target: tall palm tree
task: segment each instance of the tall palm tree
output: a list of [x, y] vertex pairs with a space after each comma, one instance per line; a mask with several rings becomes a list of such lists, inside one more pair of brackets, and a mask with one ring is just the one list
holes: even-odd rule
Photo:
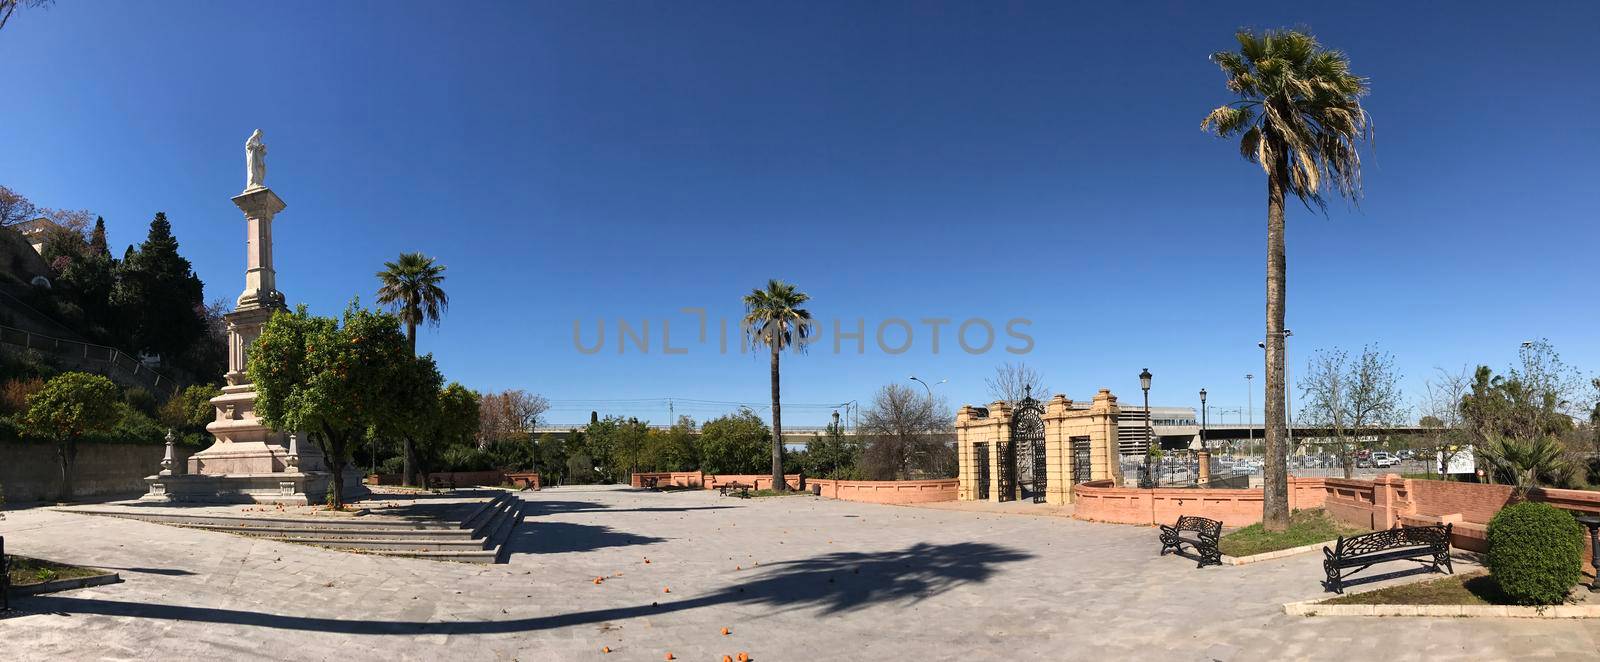
[[773, 490], [786, 490], [782, 464], [782, 438], [780, 392], [780, 351], [791, 346], [803, 349], [803, 345], [795, 342], [810, 337], [813, 331], [810, 323], [812, 319], [808, 311], [798, 306], [809, 300], [809, 296], [797, 290], [795, 285], [771, 278], [765, 289], [756, 289], [742, 298], [747, 312], [741, 323], [756, 343], [766, 345], [770, 351], [770, 370], [773, 438], [772, 459]]
[[[378, 302], [393, 309], [405, 325], [410, 351], [416, 353], [416, 327], [425, 322], [437, 325], [448, 305], [448, 296], [441, 287], [446, 267], [435, 263], [434, 259], [415, 252], [401, 254], [397, 260], [385, 263], [385, 270], [376, 273], [381, 285], [377, 293]], [[404, 436], [402, 483], [410, 486], [415, 482], [416, 458], [415, 439], [410, 435]]]
[[1216, 52], [1210, 57], [1227, 76], [1227, 88], [1239, 98], [1210, 112], [1200, 126], [1220, 137], [1240, 136], [1240, 156], [1261, 166], [1266, 175], [1268, 206], [1265, 438], [1267, 449], [1263, 523], [1268, 530], [1285, 530], [1289, 520], [1285, 436], [1284, 330], [1286, 272], [1284, 234], [1284, 200], [1286, 192], [1326, 213], [1323, 191], [1329, 189], [1352, 201], [1359, 201], [1362, 187], [1360, 161], [1355, 143], [1371, 137], [1370, 119], [1359, 101], [1368, 91], [1367, 79], [1351, 74], [1347, 57], [1342, 52], [1324, 49], [1312, 35], [1293, 30], [1270, 30], [1260, 34], [1244, 28], [1235, 34], [1240, 50]]
[[382, 284], [376, 295], [379, 302], [395, 311], [406, 328], [411, 350], [416, 353], [416, 327], [425, 322], [437, 325], [448, 305], [448, 297], [441, 287], [446, 267], [435, 263], [434, 259], [419, 253], [402, 253], [397, 260], [385, 263], [385, 269], [376, 274]]

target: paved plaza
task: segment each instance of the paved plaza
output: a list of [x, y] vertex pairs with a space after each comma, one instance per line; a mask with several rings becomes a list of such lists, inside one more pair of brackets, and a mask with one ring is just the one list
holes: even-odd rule
[[1287, 617], [1281, 604], [1320, 596], [1320, 553], [1243, 566], [1196, 569], [1192, 560], [1158, 556], [1152, 528], [1003, 513], [854, 503], [803, 496], [740, 500], [702, 491], [660, 493], [602, 487], [571, 487], [524, 494], [529, 516], [512, 537], [508, 564], [476, 565], [366, 555], [42, 508], [9, 512], [0, 524], [9, 552], [119, 570], [124, 583], [16, 600], [24, 614], [0, 620], [5, 659], [596, 660], [713, 660], [747, 651], [753, 660], [1091, 659], [1265, 660], [1270, 659], [1599, 659], [1600, 622], [1551, 620]]

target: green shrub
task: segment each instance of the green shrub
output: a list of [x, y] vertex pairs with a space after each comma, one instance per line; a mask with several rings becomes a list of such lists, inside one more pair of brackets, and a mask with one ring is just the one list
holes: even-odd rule
[[1503, 508], [1489, 523], [1487, 565], [1502, 591], [1517, 604], [1549, 605], [1564, 602], [1571, 587], [1581, 581], [1585, 529], [1567, 512], [1544, 503], [1522, 502]]
[[146, 389], [139, 387], [130, 387], [124, 391], [123, 401], [133, 408], [149, 417], [155, 417], [157, 413], [158, 403], [155, 397]]

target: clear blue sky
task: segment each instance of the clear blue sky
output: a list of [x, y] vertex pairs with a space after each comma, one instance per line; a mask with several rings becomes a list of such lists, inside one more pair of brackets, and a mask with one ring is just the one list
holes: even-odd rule
[[[822, 320], [866, 318], [867, 353], [833, 355], [830, 328], [820, 347], [784, 361], [785, 402], [867, 401], [878, 386], [920, 374], [954, 404], [987, 401], [983, 380], [1000, 361], [1021, 359], [1043, 371], [1051, 388], [1082, 400], [1102, 386], [1134, 401], [1141, 367], [1155, 372], [1155, 404], [1190, 405], [1203, 385], [1216, 405], [1244, 405], [1246, 372], [1261, 374], [1266, 189], [1261, 171], [1197, 128], [1202, 115], [1229, 98], [1207, 53], [1231, 47], [1234, 27], [1305, 25], [1372, 79], [1376, 144], [1365, 154], [1367, 197], [1359, 210], [1335, 202], [1326, 218], [1292, 206], [1288, 230], [1292, 375], [1313, 348], [1379, 343], [1394, 353], [1413, 397], [1435, 366], [1508, 365], [1520, 340], [1544, 336], [1587, 373], [1600, 368], [1595, 299], [1600, 91], [1593, 40], [1600, 9], [1595, 3], [1380, 3], [1319, 6], [1097, 3], [811, 3], [63, 2], [45, 11], [21, 9], [0, 35], [7, 101], [0, 125], [0, 181], [48, 206], [89, 209], [107, 218], [116, 247], [139, 241], [155, 211], [166, 211], [210, 298], [235, 298], [243, 284], [243, 219], [228, 199], [243, 187], [242, 142], [258, 126], [270, 145], [268, 182], [288, 204], [275, 229], [280, 289], [319, 313], [336, 314], [353, 294], [370, 301], [382, 261], [420, 250], [448, 264], [449, 316], [419, 339], [451, 378], [480, 389], [523, 387], [562, 403], [551, 419], [586, 420], [586, 400], [673, 397], [762, 403], [768, 396], [766, 360], [698, 344], [689, 305], [735, 319], [741, 295], [773, 276], [799, 283]], [[1032, 319], [1033, 352], [972, 354], [955, 347], [947, 326], [935, 357], [924, 318]], [[878, 321], [899, 317], [916, 323], [913, 350], [886, 356], [871, 337]], [[651, 320], [651, 353], [617, 353], [616, 319]], [[602, 317], [610, 339], [602, 354], [581, 355], [571, 340], [574, 319], [589, 337]], [[596, 408], [665, 421], [666, 408], [650, 403]], [[669, 319], [682, 356], [660, 353], [660, 320]], [[821, 424], [827, 410], [792, 407], [788, 422]], [[720, 408], [678, 407], [703, 419]]]

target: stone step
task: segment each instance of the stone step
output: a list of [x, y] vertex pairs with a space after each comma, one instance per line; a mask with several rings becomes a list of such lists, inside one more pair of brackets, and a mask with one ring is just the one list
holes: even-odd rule
[[70, 509], [65, 512], [115, 517], [267, 539], [275, 541], [314, 545], [332, 549], [397, 556], [475, 563], [495, 563], [505, 561], [504, 545], [523, 518], [523, 501], [510, 493], [503, 492], [476, 505], [461, 522], [439, 521], [423, 522], [402, 520], [265, 517], [248, 517], [208, 514], [157, 513], [107, 509]]
[[278, 541], [313, 545], [334, 549], [345, 549], [376, 552], [403, 551], [483, 551], [486, 547], [486, 541], [481, 539], [448, 540], [383, 538], [379, 539], [345, 538], [317, 538], [298, 536], [262, 536], [266, 539]]
[[72, 508], [64, 512], [117, 517], [175, 525], [201, 525], [265, 529], [279, 526], [284, 527], [316, 528], [327, 530], [341, 529], [362, 531], [381, 530], [412, 531], [428, 530], [441, 531], [452, 531], [461, 527], [451, 522], [398, 520], [361, 517], [341, 518], [252, 517], [209, 514], [150, 513], [125, 510]]
[[326, 528], [274, 526], [270, 527], [174, 523], [176, 526], [244, 535], [279, 538], [359, 539], [404, 540], [429, 540], [446, 541], [475, 539], [472, 531], [461, 529], [424, 530], [375, 528], [368, 530], [344, 528], [330, 529]]

